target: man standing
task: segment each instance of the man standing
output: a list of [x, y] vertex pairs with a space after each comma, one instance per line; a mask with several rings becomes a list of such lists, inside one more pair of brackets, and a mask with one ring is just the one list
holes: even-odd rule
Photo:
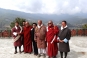
[[46, 54], [45, 56], [46, 52], [46, 40], [45, 42], [46, 38], [45, 40], [46, 36], [46, 27], [43, 25], [41, 20], [38, 20], [38, 24], [35, 30], [35, 38], [36, 36], [35, 41], [37, 42], [38, 52], [38, 57], [40, 57], [42, 53], [43, 54], [45, 58]]
[[[22, 33], [21, 38], [21, 39], [23, 47], [23, 51], [21, 52], [24, 52], [24, 35]], [[26, 21], [23, 21], [22, 24], [22, 28], [24, 28], [25, 24]], [[22, 31], [23, 33], [23, 30]]]
[[29, 22], [25, 22], [25, 25], [23, 29], [24, 41], [24, 52], [26, 53], [30, 53], [31, 55], [32, 49], [32, 45], [31, 34], [31, 30], [32, 28], [29, 24]]
[[49, 58], [56, 58], [56, 56], [58, 52], [58, 47], [57, 43], [58, 43], [57, 37], [58, 37], [59, 30], [57, 26], [54, 26], [52, 21], [49, 21], [48, 24], [47, 30], [47, 34], [46, 38], [48, 46], [47, 44], [47, 46], [48, 50], [47, 48]]
[[69, 41], [71, 36], [71, 32], [69, 28], [68, 30], [67, 22], [66, 21], [62, 21], [61, 31], [59, 33], [59, 49], [61, 57], [62, 58], [63, 58], [63, 52], [65, 54], [65, 58], [67, 57], [67, 54], [70, 50], [69, 45]]
[[37, 25], [38, 24], [34, 23], [32, 24], [33, 28], [31, 30], [31, 37], [33, 45], [34, 53], [34, 55], [38, 55], [38, 50], [36, 41], [34, 40], [35, 34], [35, 29]]
[[17, 52], [17, 46], [19, 47], [19, 51], [21, 54], [21, 40], [20, 36], [21, 38], [20, 34], [22, 31], [22, 27], [18, 25], [20, 24], [17, 22], [15, 22], [15, 27], [12, 28], [12, 32], [14, 39], [14, 44], [15, 50], [14, 54], [18, 53]]

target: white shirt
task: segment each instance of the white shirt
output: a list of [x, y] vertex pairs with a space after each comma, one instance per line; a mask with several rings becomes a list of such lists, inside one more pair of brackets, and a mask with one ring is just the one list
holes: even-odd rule
[[44, 25], [42, 23], [41, 26], [37, 25], [38, 28], [40, 28]]
[[64, 30], [62, 29], [69, 27], [66, 25], [65, 27], [61, 26], [61, 30]]

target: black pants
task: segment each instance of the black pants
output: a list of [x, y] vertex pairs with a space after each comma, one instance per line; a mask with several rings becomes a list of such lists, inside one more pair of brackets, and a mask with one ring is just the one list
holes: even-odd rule
[[65, 54], [65, 58], [67, 57], [67, 54], [68, 52], [60, 52], [61, 58], [63, 58], [63, 53]]
[[[21, 46], [18, 46], [19, 48], [19, 52], [21, 52]], [[15, 52], [17, 52], [17, 47], [16, 45], [15, 48]]]
[[38, 51], [37, 44], [34, 40], [33, 43], [34, 54], [38, 54]]

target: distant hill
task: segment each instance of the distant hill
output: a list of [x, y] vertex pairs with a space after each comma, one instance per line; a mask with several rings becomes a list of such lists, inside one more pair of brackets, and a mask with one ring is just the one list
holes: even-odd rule
[[64, 14], [59, 15], [53, 14], [36, 14], [26, 13], [18, 11], [5, 9], [0, 8], [0, 27], [5, 25], [9, 25], [11, 21], [12, 22], [16, 17], [26, 18], [25, 19], [32, 21], [36, 21], [40, 19], [43, 20], [44, 23], [47, 23], [49, 19], [50, 20], [53, 20], [55, 24], [56, 23], [60, 23], [62, 20], [66, 20], [69, 24], [74, 25], [87, 23], [87, 13], [80, 13], [72, 15]]

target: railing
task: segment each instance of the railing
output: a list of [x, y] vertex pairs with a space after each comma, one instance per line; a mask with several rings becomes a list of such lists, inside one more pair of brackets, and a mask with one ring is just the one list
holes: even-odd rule
[[0, 37], [12, 37], [12, 35], [11, 30], [0, 30]]
[[[72, 29], [71, 31], [71, 35], [74, 36], [87, 36], [87, 29]], [[0, 37], [12, 37], [12, 35], [11, 30], [0, 30]]]
[[72, 29], [71, 32], [72, 36], [87, 36], [87, 29]]

